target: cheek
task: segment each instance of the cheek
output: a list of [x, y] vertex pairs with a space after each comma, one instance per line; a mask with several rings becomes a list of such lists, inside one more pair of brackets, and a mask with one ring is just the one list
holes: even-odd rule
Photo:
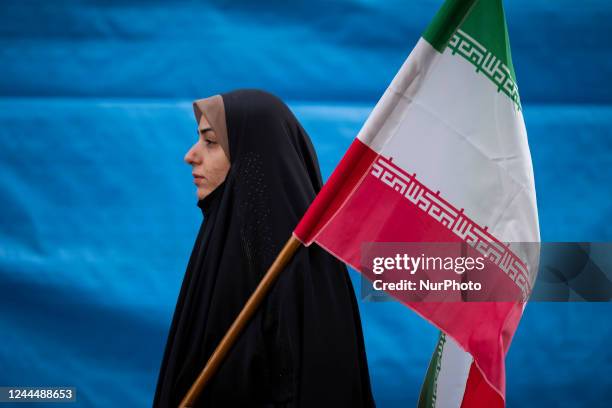
[[204, 161], [206, 175], [210, 182], [212, 182], [216, 184], [220, 184], [225, 178], [229, 169], [229, 162], [224, 154], [222, 149], [219, 147], [214, 150], [208, 153]]

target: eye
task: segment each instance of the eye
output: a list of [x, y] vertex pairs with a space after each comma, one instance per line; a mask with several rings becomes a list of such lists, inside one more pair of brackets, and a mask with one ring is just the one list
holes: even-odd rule
[[207, 146], [211, 145], [217, 143], [207, 138], [205, 138], [204, 141]]

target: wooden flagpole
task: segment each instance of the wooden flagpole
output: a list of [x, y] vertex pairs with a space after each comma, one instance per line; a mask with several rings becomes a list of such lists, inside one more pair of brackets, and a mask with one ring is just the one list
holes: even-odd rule
[[192, 406], [204, 387], [216, 372], [227, 354], [237, 339], [244, 327], [253, 315], [269, 291], [282, 270], [285, 267], [301, 244], [301, 242], [292, 235], [268, 270], [255, 290], [209, 359], [204, 368], [186, 395], [180, 403], [179, 408], [188, 408]]

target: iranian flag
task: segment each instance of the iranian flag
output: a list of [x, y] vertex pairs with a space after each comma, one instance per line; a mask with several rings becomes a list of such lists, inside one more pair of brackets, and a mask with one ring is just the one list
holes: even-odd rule
[[539, 242], [539, 228], [532, 166], [501, 0], [446, 0], [386, 90], [341, 161], [294, 231], [293, 235], [305, 245], [316, 243], [372, 280], [376, 277], [360, 263], [362, 244], [374, 242], [399, 242], [460, 243], [482, 255], [492, 266], [486, 270], [513, 301], [467, 302], [414, 302], [395, 291], [388, 292], [440, 329], [441, 334], [423, 385], [419, 406], [444, 407], [503, 407], [505, 403], [505, 357], [533, 284], [539, 256], [537, 247], [512, 244]]

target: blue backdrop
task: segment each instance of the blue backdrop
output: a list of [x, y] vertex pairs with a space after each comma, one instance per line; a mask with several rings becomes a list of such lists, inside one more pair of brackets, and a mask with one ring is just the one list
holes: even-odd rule
[[[197, 136], [190, 101], [234, 88], [255, 87], [271, 90], [287, 101], [313, 139], [325, 178], [329, 175], [442, 1], [267, 1], [166, 2], [151, 0], [94, 1], [12, 1], [0, 5], [0, 386], [76, 386], [79, 407], [150, 406], [169, 325], [186, 264], [201, 219], [188, 166], [181, 159]], [[607, 0], [574, 1], [514, 0], [505, 4], [513, 55], [534, 164], [543, 241], [611, 241], [612, 95], [608, 81], [612, 73], [612, 6]], [[508, 407], [609, 407], [612, 403], [610, 303], [532, 304], [527, 308], [507, 358]], [[379, 407], [414, 407], [438, 332], [399, 303], [360, 303], [374, 392]], [[351, 271], [357, 289], [360, 277]]]

